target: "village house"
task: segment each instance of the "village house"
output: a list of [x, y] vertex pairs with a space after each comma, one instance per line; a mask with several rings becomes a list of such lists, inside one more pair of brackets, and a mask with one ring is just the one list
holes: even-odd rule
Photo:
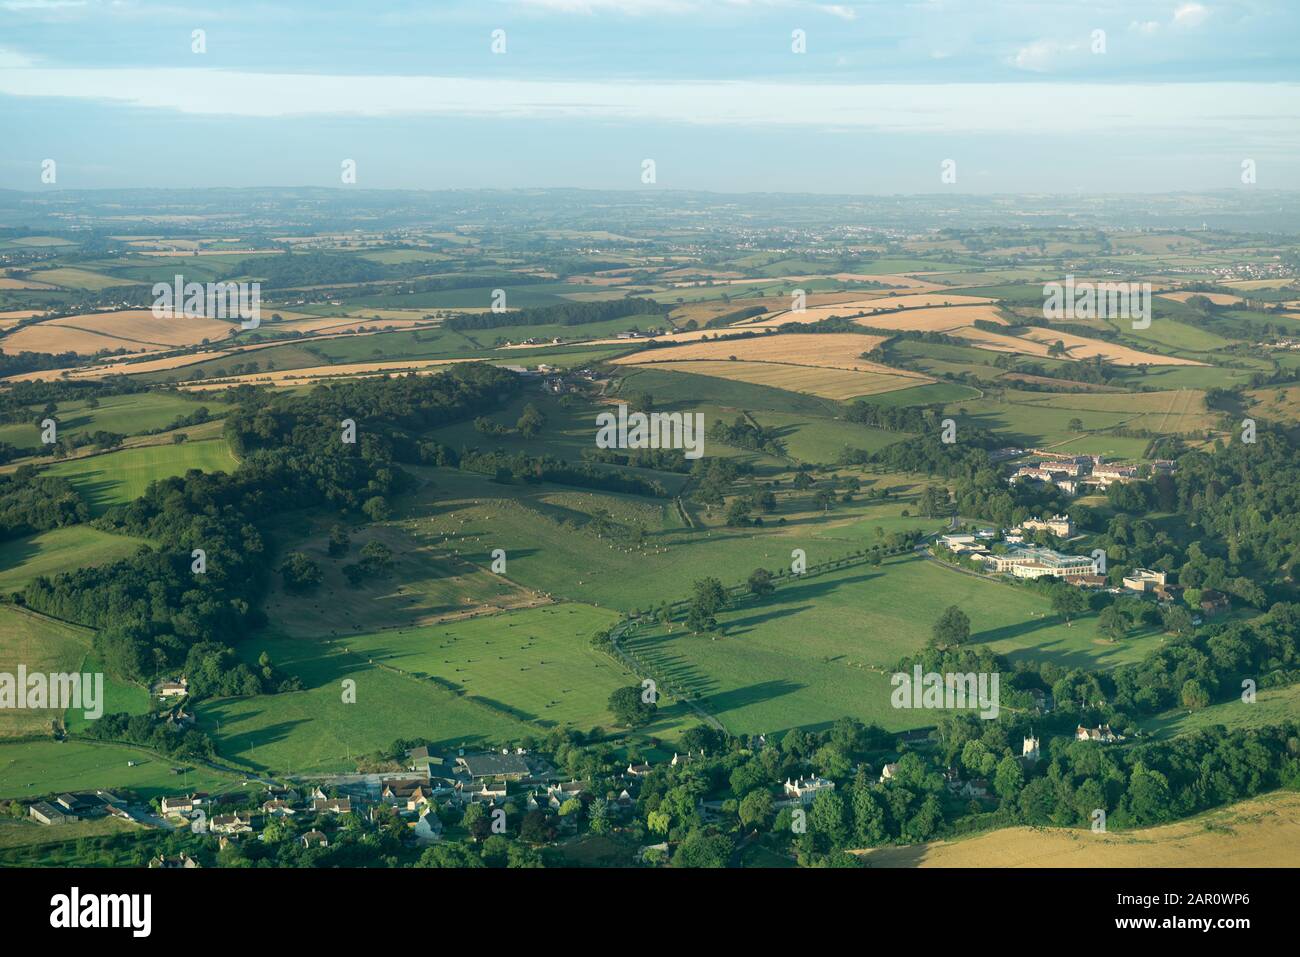
[[1092, 476], [1095, 482], [1104, 488], [1115, 482], [1125, 482], [1132, 481], [1137, 475], [1137, 466], [1106, 465], [1095, 467], [1092, 471]]
[[148, 864], [148, 869], [195, 869], [201, 866], [197, 861], [185, 853], [181, 853], [178, 857], [173, 858], [161, 856], [151, 858]]
[[253, 832], [252, 815], [246, 812], [238, 812], [234, 814], [214, 816], [209, 823], [210, 831], [221, 834], [232, 834], [249, 833]]
[[896, 763], [888, 763], [883, 766], [880, 778], [880, 784], [888, 780], [892, 780], [895, 776], [898, 770], [899, 765]]
[[442, 822], [432, 810], [426, 809], [420, 815], [418, 820], [408, 825], [413, 839], [417, 845], [424, 845], [436, 842], [441, 839], [443, 828]]
[[469, 803], [476, 802], [493, 804], [499, 800], [504, 800], [508, 792], [508, 787], [505, 781], [494, 782], [486, 779], [475, 782], [460, 781], [457, 785], [457, 798], [462, 803]]
[[1123, 736], [1114, 733], [1108, 724], [1104, 724], [1090, 730], [1081, 725], [1076, 728], [1076, 740], [1109, 743], [1124, 740]]
[[584, 783], [577, 781], [572, 781], [559, 784], [552, 784], [547, 786], [546, 791], [548, 797], [552, 803], [552, 807], [559, 807], [562, 803], [570, 798], [577, 797], [587, 789]]
[[282, 799], [267, 800], [262, 806], [262, 812], [267, 815], [272, 816], [292, 816], [298, 813], [289, 801]]
[[652, 767], [647, 763], [643, 763], [635, 765], [629, 763], [626, 773], [630, 777], [641, 777], [650, 773]]
[[328, 847], [329, 843], [328, 839], [324, 833], [314, 829], [301, 836], [300, 841], [305, 848], [318, 847]]
[[203, 804], [204, 796], [195, 794], [176, 796], [165, 796], [161, 799], [160, 806], [161, 813], [165, 816], [179, 815], [183, 816], [191, 814]]
[[351, 798], [322, 799], [314, 799], [312, 803], [312, 812], [317, 813], [326, 813], [343, 814], [350, 813], [352, 809]]
[[165, 679], [157, 683], [154, 688], [154, 692], [160, 700], [172, 697], [188, 695], [188, 680], [182, 675], [178, 680]]
[[500, 753], [489, 752], [473, 755], [458, 756], [456, 761], [473, 779], [484, 778], [502, 778], [508, 780], [518, 780], [528, 776], [530, 771], [527, 761], [522, 754], [504, 751]]

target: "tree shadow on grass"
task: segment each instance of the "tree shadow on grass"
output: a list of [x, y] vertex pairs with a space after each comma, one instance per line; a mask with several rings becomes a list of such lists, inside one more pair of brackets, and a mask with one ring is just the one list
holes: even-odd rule
[[719, 714], [772, 700], [802, 690], [805, 685], [784, 679], [774, 679], [710, 695], [700, 703], [709, 712]]

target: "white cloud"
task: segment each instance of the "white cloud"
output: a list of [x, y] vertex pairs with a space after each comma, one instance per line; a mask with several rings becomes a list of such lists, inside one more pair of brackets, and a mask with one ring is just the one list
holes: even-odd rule
[[851, 21], [857, 19], [857, 13], [853, 8], [839, 4], [823, 4], [815, 6], [817, 9], [832, 16]]
[[1008, 61], [1018, 68], [1035, 72], [1047, 72], [1053, 67], [1059, 65], [1064, 58], [1079, 51], [1082, 47], [1076, 42], [1066, 43], [1048, 39], [1039, 39], [1021, 48]]
[[187, 68], [100, 69], [0, 68], [0, 95], [88, 100], [190, 114], [259, 117], [325, 116], [447, 116], [503, 120], [564, 119], [713, 125], [786, 126], [955, 134], [982, 132], [1089, 133], [1154, 137], [1169, 129], [1215, 130], [1215, 134], [1278, 143], [1279, 131], [1300, 131], [1300, 83], [1079, 84], [1075, 83], [878, 84], [766, 82], [584, 82], [461, 77], [268, 74]]
[[1210, 14], [1210, 10], [1200, 3], [1190, 2], [1181, 5], [1174, 11], [1173, 21], [1176, 26], [1192, 28], [1198, 26], [1204, 22]]
[[18, 51], [0, 47], [0, 70], [19, 70], [31, 67], [35, 64], [30, 58]]

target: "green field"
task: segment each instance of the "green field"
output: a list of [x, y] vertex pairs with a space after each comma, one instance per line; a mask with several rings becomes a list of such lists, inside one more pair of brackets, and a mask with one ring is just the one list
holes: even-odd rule
[[1246, 704], [1239, 697], [1190, 712], [1185, 709], [1177, 709], [1139, 721], [1139, 725], [1144, 732], [1160, 737], [1182, 735], [1218, 726], [1234, 729], [1274, 725], [1295, 720], [1300, 713], [1300, 684], [1291, 684], [1286, 687], [1258, 690], [1255, 703]]
[[[323, 577], [320, 587], [305, 593], [288, 592], [277, 574], [264, 606], [273, 632], [288, 637], [316, 638], [428, 624], [452, 614], [535, 603], [542, 600], [504, 578], [429, 545], [419, 543], [398, 525], [369, 525], [350, 530], [351, 545], [347, 553], [336, 558], [327, 554], [328, 533], [335, 519], [294, 515], [271, 525], [270, 531], [279, 555], [298, 550], [317, 562]], [[360, 550], [371, 541], [383, 542], [392, 552], [392, 566], [383, 575], [368, 577], [355, 587], [347, 582], [342, 573], [342, 566], [358, 561]]]
[[[19, 665], [24, 665], [29, 672], [79, 672], [89, 649], [91, 633], [86, 629], [56, 621], [12, 606], [0, 606], [0, 673], [15, 674]], [[52, 709], [31, 710], [21, 709], [0, 709], [0, 739], [35, 734], [50, 734], [54, 721], [62, 716], [60, 711]]]
[[690, 635], [678, 624], [670, 633], [658, 628], [628, 641], [628, 646], [675, 687], [701, 694], [699, 704], [734, 732], [773, 732], [796, 726], [821, 727], [846, 714], [895, 730], [935, 724], [935, 712], [894, 710], [890, 703], [889, 673], [900, 658], [919, 650], [929, 638], [933, 624], [948, 605], [959, 605], [972, 619], [971, 646], [985, 646], [1012, 659], [1050, 660], [1066, 667], [1108, 667], [1138, 659], [1160, 640], [1152, 635], [1114, 644], [1100, 639], [1092, 616], [1067, 625], [1051, 613], [1048, 599], [1025, 589], [972, 577], [917, 557], [907, 556], [887, 560], [881, 568], [860, 565], [783, 586], [768, 598], [719, 614], [720, 637]]
[[586, 729], [599, 726], [610, 730], [616, 723], [605, 707], [610, 693], [621, 686], [640, 684], [635, 675], [589, 645], [590, 635], [619, 621], [615, 613], [583, 605], [569, 603], [461, 621], [437, 626], [348, 637], [347, 644], [352, 651], [402, 671], [435, 676], [456, 686], [477, 699], [489, 699], [529, 720]]
[[[503, 547], [508, 555], [508, 577], [522, 585], [553, 596], [627, 611], [686, 594], [695, 579], [718, 574], [728, 581], [740, 581], [755, 567], [777, 568], [789, 563], [792, 548], [805, 547], [811, 564], [862, 548], [873, 527], [887, 517], [899, 518], [909, 503], [902, 496], [916, 493], [915, 483], [900, 484], [896, 475], [879, 480], [894, 489], [897, 500], [885, 505], [861, 501], [826, 512], [811, 510], [810, 495], [778, 496], [778, 511], [766, 517], [762, 528], [726, 528], [716, 510], [700, 529], [684, 528], [671, 501], [560, 488], [544, 484], [524, 486], [500, 485], [450, 469], [418, 469], [435, 485], [432, 496], [410, 496], [397, 503], [401, 510], [396, 517], [416, 541], [459, 552], [459, 557], [487, 566], [492, 548]], [[603, 509], [620, 528], [604, 532], [590, 518]], [[938, 520], [902, 519], [912, 527], [938, 528]], [[640, 546], [627, 533], [635, 525], [645, 530]]]
[[131, 555], [144, 542], [131, 537], [106, 533], [85, 524], [55, 529], [0, 543], [0, 593], [9, 593], [23, 588], [40, 575], [53, 576], [61, 572], [103, 564]]
[[863, 400], [871, 404], [894, 407], [904, 407], [946, 402], [965, 402], [979, 397], [979, 391], [972, 387], [955, 383], [939, 382], [879, 394], [867, 397]]
[[790, 456], [799, 461], [813, 463], [835, 463], [844, 447], [875, 451], [910, 437], [907, 433], [888, 432], [841, 420], [786, 413], [763, 411], [754, 414], [753, 418], [762, 426], [776, 429]]
[[[389, 747], [395, 739], [422, 737], [447, 747], [475, 747], [515, 741], [542, 729], [453, 692], [433, 680], [404, 676], [381, 666], [368, 664], [365, 655], [348, 652], [349, 639], [328, 642], [299, 639], [250, 639], [239, 649], [253, 659], [266, 650], [278, 668], [302, 678], [305, 690], [257, 697], [219, 699], [203, 703], [197, 710], [200, 728], [214, 734], [220, 756], [252, 769], [289, 773], [354, 770], [357, 757]], [[343, 703], [343, 680], [356, 681], [356, 703]]]
[[48, 468], [48, 474], [65, 477], [90, 505], [93, 514], [100, 514], [110, 506], [129, 503], [143, 494], [150, 483], [163, 478], [180, 475], [193, 468], [208, 472], [232, 472], [238, 464], [222, 438], [201, 441], [134, 448], [58, 463]]
[[[191, 790], [203, 790], [216, 794], [239, 789], [242, 777], [175, 759], [168, 759], [145, 750], [124, 745], [74, 740], [63, 741], [43, 740], [6, 743], [0, 743], [0, 797], [31, 799], [38, 796], [85, 789], [131, 789], [144, 799]], [[184, 774], [172, 775], [173, 766], [188, 770]], [[128, 761], [136, 761], [136, 766], [128, 768]]]
[[[179, 418], [191, 415], [204, 406], [214, 418], [224, 415], [230, 408], [229, 404], [205, 399], [200, 401], [159, 393], [144, 393], [100, 398], [98, 407], [92, 407], [85, 401], [58, 403], [54, 418], [57, 423], [59, 434], [72, 436], [104, 431], [130, 436], [163, 429]], [[41, 443], [41, 430], [36, 420], [43, 418], [42, 407], [29, 406], [31, 422], [0, 425], [0, 442], [6, 442], [18, 448], [38, 448]]]

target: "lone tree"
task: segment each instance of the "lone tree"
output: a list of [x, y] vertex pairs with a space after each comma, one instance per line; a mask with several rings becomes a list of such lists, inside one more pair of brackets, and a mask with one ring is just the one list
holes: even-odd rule
[[968, 641], [971, 633], [969, 617], [958, 607], [954, 605], [947, 608], [933, 627], [932, 646], [941, 649], [958, 646]]
[[284, 582], [286, 589], [292, 592], [300, 592], [309, 590], [319, 586], [322, 580], [322, 574], [318, 564], [301, 552], [293, 552], [288, 555], [279, 570]]
[[747, 582], [751, 594], [757, 597], [765, 596], [774, 590], [771, 573], [763, 568], [757, 568], [750, 575]]
[[524, 408], [520, 417], [516, 423], [516, 428], [523, 437], [532, 438], [538, 435], [546, 425], [547, 417], [530, 402]]
[[726, 591], [718, 578], [708, 577], [695, 581], [686, 623], [693, 632], [710, 631], [717, 627], [715, 615], [726, 603]]
[[658, 708], [654, 703], [643, 700], [643, 691], [641, 686], [629, 686], [617, 689], [611, 693], [608, 702], [608, 708], [620, 724], [632, 729], [652, 721]]
[[1068, 622], [1074, 617], [1084, 614], [1090, 608], [1087, 596], [1076, 587], [1061, 583], [1052, 591], [1051, 600], [1053, 610]]

